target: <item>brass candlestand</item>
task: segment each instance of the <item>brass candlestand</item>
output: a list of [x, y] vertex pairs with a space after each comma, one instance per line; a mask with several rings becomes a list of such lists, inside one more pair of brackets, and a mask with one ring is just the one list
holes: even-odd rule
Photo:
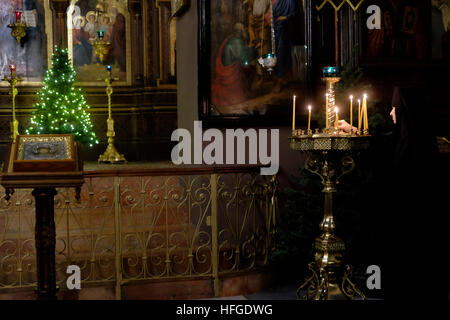
[[341, 134], [331, 135], [327, 133], [306, 134], [302, 131], [299, 135], [295, 135], [289, 138], [291, 149], [312, 153], [306, 162], [305, 169], [321, 177], [325, 195], [324, 217], [320, 225], [322, 235], [315, 240], [315, 261], [309, 264], [311, 275], [299, 288], [297, 292], [298, 298], [301, 290], [307, 288], [307, 293], [303, 299], [314, 300], [324, 300], [353, 299], [357, 295], [364, 299], [364, 294], [358, 290], [350, 279], [351, 273], [351, 267], [347, 266], [343, 269], [341, 263], [341, 259], [345, 250], [344, 242], [334, 234], [335, 226], [332, 204], [333, 195], [336, 191], [336, 186], [342, 177], [354, 170], [355, 164], [350, 152], [367, 149], [370, 137], [347, 134]]
[[104, 154], [100, 155], [98, 162], [101, 163], [109, 163], [113, 164], [118, 163], [125, 163], [127, 162], [124, 155], [118, 153], [114, 145], [114, 139], [115, 135], [114, 126], [114, 121], [112, 117], [111, 106], [111, 96], [113, 93], [112, 82], [114, 81], [111, 70], [108, 70], [108, 77], [104, 80], [107, 84], [106, 92], [108, 97], [108, 110], [107, 129], [108, 145], [106, 150]]
[[23, 81], [22, 77], [18, 76], [17, 78], [15, 69], [11, 68], [11, 77], [6, 77], [2, 80], [9, 82], [11, 86], [11, 91], [10, 89], [9, 93], [12, 97], [12, 108], [13, 120], [10, 124], [11, 130], [11, 138], [15, 144], [17, 135], [19, 135], [18, 129], [19, 125], [19, 123], [16, 119], [15, 108], [16, 110], [15, 103], [15, 99], [18, 94], [18, 90], [16, 87], [17, 83]]

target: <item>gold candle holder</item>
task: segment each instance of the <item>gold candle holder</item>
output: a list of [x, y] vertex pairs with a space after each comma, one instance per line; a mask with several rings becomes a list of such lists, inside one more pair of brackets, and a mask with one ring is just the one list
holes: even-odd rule
[[108, 145], [106, 151], [99, 157], [98, 162], [101, 163], [109, 163], [113, 164], [122, 163], [127, 163], [127, 161], [124, 156], [124, 155], [119, 153], [116, 149], [114, 145], [114, 139], [115, 135], [114, 126], [114, 121], [112, 117], [111, 104], [111, 97], [113, 93], [113, 89], [112, 84], [114, 80], [112, 76], [111, 67], [109, 66], [107, 67], [108, 73], [108, 77], [104, 80], [107, 84], [106, 93], [108, 97], [108, 110], [107, 129]]
[[315, 240], [315, 250], [314, 261], [309, 264], [310, 275], [298, 289], [297, 294], [297, 299], [319, 300], [366, 299], [364, 295], [351, 280], [352, 268], [348, 265], [344, 265], [342, 261], [345, 250], [345, 242], [335, 234], [336, 225], [333, 210], [333, 198], [337, 191], [337, 187], [343, 177], [353, 171], [356, 167], [356, 163], [352, 157], [355, 151], [363, 151], [368, 149], [370, 144], [370, 136], [362, 137], [339, 135], [333, 136], [325, 132], [324, 134], [315, 134], [311, 137], [289, 137], [291, 149], [300, 151], [308, 154], [305, 164], [305, 169], [321, 178], [324, 197], [324, 213], [322, 221], [319, 226], [322, 233]]
[[109, 55], [111, 48], [111, 44], [109, 41], [105, 41], [102, 39], [97, 40], [91, 41], [91, 43], [94, 48], [95, 53], [102, 63], [106, 61], [106, 60]]
[[11, 76], [10, 77], [6, 77], [2, 80], [9, 82], [11, 89], [8, 94], [12, 97], [12, 115], [13, 119], [11, 123], [10, 122], [11, 134], [11, 138], [14, 144], [16, 142], [16, 138], [19, 134], [18, 130], [19, 124], [19, 123], [16, 118], [16, 106], [15, 101], [16, 97], [18, 94], [17, 83], [23, 81], [23, 78], [19, 76], [18, 78], [16, 75], [16, 66], [11, 64], [10, 68], [11, 72]]
[[21, 21], [17, 21], [19, 22], [9, 24], [8, 27], [11, 28], [11, 34], [16, 40], [18, 45], [19, 44], [20, 46], [21, 40], [21, 39], [25, 37], [26, 35], [26, 30], [28, 27], [28, 26], [25, 22]]

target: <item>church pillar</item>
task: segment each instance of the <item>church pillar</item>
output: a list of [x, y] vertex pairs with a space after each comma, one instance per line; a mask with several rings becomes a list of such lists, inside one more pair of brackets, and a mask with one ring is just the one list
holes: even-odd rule
[[69, 0], [52, 0], [53, 8], [55, 13], [54, 24], [54, 44], [57, 45], [61, 44], [63, 47], [67, 47], [67, 17], [66, 12], [70, 2]]
[[191, 7], [186, 13], [177, 19], [177, 28], [176, 45], [177, 55], [176, 59], [177, 71], [178, 105], [178, 127], [188, 129], [193, 134], [194, 121], [199, 119], [198, 94], [198, 28], [198, 24], [197, 1], [191, 1]]

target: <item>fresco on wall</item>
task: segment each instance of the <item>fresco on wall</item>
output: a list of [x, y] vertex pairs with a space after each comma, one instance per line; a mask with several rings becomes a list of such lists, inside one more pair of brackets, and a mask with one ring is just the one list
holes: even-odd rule
[[[68, 37], [69, 41], [72, 45], [69, 49], [73, 64], [78, 76], [78, 81], [83, 82], [93, 82], [98, 81], [105, 82], [99, 77], [105, 73], [105, 65], [112, 65], [114, 77], [117, 77], [119, 81], [127, 81], [127, 21], [128, 13], [126, 0], [112, 0], [108, 1], [94, 0], [71, 0], [71, 5], [68, 9]], [[99, 31], [103, 32], [103, 40], [109, 43], [109, 50], [102, 60], [98, 54], [96, 54], [94, 43], [99, 40]]]
[[366, 38], [367, 42], [366, 49], [366, 57], [370, 59], [385, 58], [399, 58], [426, 59], [428, 55], [428, 47], [429, 39], [427, 31], [427, 25], [429, 9], [428, 5], [425, 1], [419, 0], [412, 0], [407, 2], [399, 0], [380, 0], [373, 3], [380, 6], [382, 13], [381, 29], [367, 30]]
[[[0, 0], [0, 75], [1, 79], [10, 74], [9, 66], [12, 64], [16, 65], [17, 74], [23, 77], [25, 82], [41, 82], [47, 68], [47, 61], [48, 53], [47, 42], [45, 30], [45, 1], [48, 8], [48, 0], [24, 0], [22, 1]], [[12, 6], [13, 4], [23, 11], [23, 19], [27, 22], [26, 37], [22, 38], [20, 44], [17, 43], [16, 39], [11, 36], [11, 30], [8, 26], [13, 20], [13, 13], [17, 8]]]
[[[211, 116], [273, 115], [277, 116], [288, 111], [294, 93], [302, 99], [302, 85], [305, 78], [304, 45], [303, 35], [301, 31], [304, 20], [302, 12], [302, 2], [295, 0], [232, 0], [228, 1], [210, 0], [210, 10], [206, 14], [211, 18], [206, 20], [204, 28], [209, 28], [210, 32], [210, 50], [208, 59], [210, 64], [210, 104], [205, 113]], [[274, 53], [278, 60], [277, 65], [271, 73], [261, 67], [257, 59], [269, 53]], [[272, 12], [273, 10], [274, 41], [272, 46], [271, 28]]]

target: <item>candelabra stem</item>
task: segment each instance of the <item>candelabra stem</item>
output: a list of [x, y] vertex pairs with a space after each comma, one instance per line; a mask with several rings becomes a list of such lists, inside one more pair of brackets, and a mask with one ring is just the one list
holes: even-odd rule
[[18, 77], [16, 76], [15, 67], [13, 70], [11, 67], [11, 77], [6, 77], [2, 80], [9, 82], [11, 89], [9, 93], [12, 99], [12, 120], [10, 124], [11, 134], [11, 138], [14, 143], [16, 140], [16, 138], [19, 134], [18, 130], [19, 126], [19, 123], [16, 118], [16, 97], [18, 94], [18, 90], [16, 86], [18, 82], [23, 81], [22, 77]]
[[305, 168], [309, 171], [321, 177], [322, 179], [324, 198], [324, 217], [320, 224], [321, 235], [315, 239], [315, 250], [316, 248], [314, 263], [309, 264], [309, 268], [312, 274], [299, 288], [297, 292], [298, 297], [302, 289], [307, 288], [307, 293], [303, 298], [313, 300], [332, 300], [353, 299], [356, 294], [365, 299], [364, 295], [360, 292], [350, 280], [351, 269], [348, 265], [343, 271], [341, 261], [345, 249], [345, 245], [343, 240], [337, 237], [334, 233], [336, 227], [333, 212], [333, 194], [336, 193], [336, 185], [341, 177], [347, 174], [353, 170], [355, 166], [353, 159], [348, 156], [337, 158], [341, 154], [324, 151], [318, 157], [308, 159]]

